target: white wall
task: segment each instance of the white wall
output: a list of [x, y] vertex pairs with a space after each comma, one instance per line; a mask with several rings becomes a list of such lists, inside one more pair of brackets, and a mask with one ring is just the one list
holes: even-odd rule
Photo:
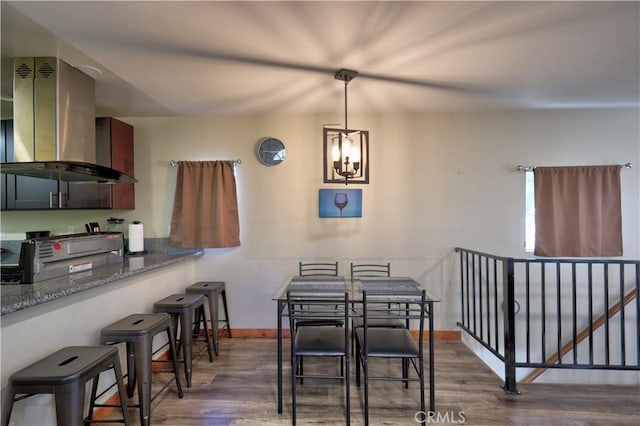
[[[458, 303], [453, 247], [460, 246], [508, 256], [524, 257], [524, 174], [514, 171], [517, 164], [538, 166], [635, 163], [633, 168], [622, 171], [624, 252], [627, 258], [640, 259], [640, 119], [638, 110], [565, 110], [498, 113], [414, 114], [350, 116], [350, 125], [371, 131], [371, 184], [355, 186], [363, 189], [363, 218], [323, 219], [318, 218], [318, 189], [341, 186], [322, 184], [322, 124], [342, 122], [339, 114], [287, 116], [268, 115], [167, 118], [122, 118], [135, 126], [136, 205], [136, 211], [26, 212], [2, 212], [2, 225], [12, 237], [21, 238], [23, 230], [47, 224], [53, 231], [66, 232], [67, 223], [85, 223], [89, 217], [102, 222], [111, 215], [144, 222], [146, 237], [167, 237], [171, 215], [177, 168], [168, 167], [168, 160], [242, 159], [237, 171], [242, 246], [234, 249], [210, 249], [196, 264], [197, 279], [226, 280], [234, 328], [274, 328], [276, 319], [271, 295], [286, 277], [296, 272], [298, 259], [339, 259], [342, 274], [348, 274], [348, 262], [354, 259], [390, 260], [394, 274], [415, 276], [443, 300], [436, 309], [436, 329], [455, 330]], [[255, 157], [255, 141], [264, 136], [278, 137], [287, 145], [288, 157], [277, 167], [262, 166]]]

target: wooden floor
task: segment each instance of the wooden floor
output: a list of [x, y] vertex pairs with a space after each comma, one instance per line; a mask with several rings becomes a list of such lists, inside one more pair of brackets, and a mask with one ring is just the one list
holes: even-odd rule
[[[640, 386], [555, 385], [539, 384], [518, 385], [522, 395], [506, 395], [500, 387], [501, 381], [459, 341], [436, 341], [436, 416], [423, 424], [517, 425], [640, 425]], [[192, 388], [185, 389], [185, 397], [179, 400], [173, 383], [153, 403], [151, 421], [153, 425], [291, 425], [290, 371], [287, 364], [284, 371], [284, 412], [278, 415], [276, 407], [277, 396], [276, 339], [224, 339], [220, 342], [220, 354], [211, 365], [205, 351], [199, 349], [194, 367]], [[416, 425], [415, 414], [419, 409], [418, 386], [413, 382], [407, 390], [398, 382], [373, 382], [370, 386], [370, 425]], [[298, 393], [298, 425], [318, 424], [331, 425], [344, 424], [344, 387], [339, 381], [305, 380]], [[363, 392], [351, 382], [351, 419], [354, 426], [363, 424]], [[317, 362], [305, 359], [305, 374], [312, 369], [338, 368], [337, 363], [328, 365], [326, 359]], [[381, 362], [376, 370], [399, 370], [398, 363]], [[139, 424], [137, 409], [130, 409], [134, 425]], [[155, 377], [154, 386], [168, 376]], [[289, 349], [286, 341], [284, 350], [285, 360]]]

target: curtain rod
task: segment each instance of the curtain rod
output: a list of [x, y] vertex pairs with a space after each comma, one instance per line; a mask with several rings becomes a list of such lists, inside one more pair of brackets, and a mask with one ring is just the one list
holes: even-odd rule
[[[177, 166], [179, 161], [171, 160], [170, 159], [169, 164], [172, 168], [173, 167]], [[236, 160], [230, 160], [233, 162], [234, 166], [240, 165], [243, 162], [239, 159], [234, 159]], [[222, 161], [224, 161], [223, 159]]]
[[[521, 172], [533, 171], [535, 168], [535, 166], [525, 166], [520, 165], [516, 166], [516, 171]], [[632, 163], [627, 163], [620, 165], [620, 168], [623, 169], [627, 168], [630, 169], [632, 168]]]

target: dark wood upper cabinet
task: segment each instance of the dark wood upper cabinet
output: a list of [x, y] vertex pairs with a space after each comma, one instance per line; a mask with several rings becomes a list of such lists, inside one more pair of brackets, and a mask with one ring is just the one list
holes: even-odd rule
[[[107, 166], [122, 172], [130, 176], [135, 176], [134, 163], [134, 127], [128, 124], [111, 117], [96, 119], [96, 130], [97, 158], [98, 164]], [[111, 190], [111, 203], [110, 208], [115, 209], [135, 209], [135, 184], [131, 183], [122, 183], [118, 184], [107, 185]]]

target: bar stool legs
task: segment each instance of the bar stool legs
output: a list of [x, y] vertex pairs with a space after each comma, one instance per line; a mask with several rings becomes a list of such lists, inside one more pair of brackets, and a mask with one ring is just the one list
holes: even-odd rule
[[2, 426], [8, 426], [14, 401], [16, 394], [54, 394], [56, 410], [57, 425], [74, 425], [89, 424], [93, 413], [93, 403], [90, 407], [88, 418], [84, 419], [85, 383], [92, 378], [96, 387], [101, 372], [112, 367], [115, 371], [115, 376], [119, 394], [122, 419], [125, 425], [129, 425], [129, 420], [121, 367], [117, 348], [106, 346], [78, 346], [64, 348], [12, 375], [9, 380], [2, 412]]
[[[192, 325], [194, 321], [194, 312], [198, 315], [198, 319], [204, 317], [204, 313], [197, 310], [204, 310], [204, 296], [200, 294], [176, 294], [167, 297], [156, 302], [153, 309], [155, 313], [165, 312], [171, 314], [174, 333], [179, 322], [180, 324], [180, 344], [184, 349], [183, 363], [184, 362], [187, 387], [191, 387], [192, 367]], [[210, 360], [212, 360], [213, 349], [209, 334], [207, 323], [205, 319], [204, 324], [205, 338]]]
[[222, 289], [220, 292], [222, 299], [225, 316], [226, 330], [227, 330], [228, 338], [232, 338], [232, 334], [230, 325], [229, 318], [226, 294], [226, 290], [224, 287], [224, 283], [222, 283]]
[[[128, 398], [132, 397], [137, 383], [138, 388], [140, 420], [142, 426], [150, 425], [150, 414], [152, 397], [151, 392], [152, 368], [153, 358], [153, 351], [152, 346], [154, 337], [166, 331], [168, 340], [174, 376], [179, 398], [184, 397], [179, 377], [174, 332], [170, 315], [163, 313], [156, 314], [136, 314], [130, 315], [106, 327], [101, 330], [101, 342], [107, 344], [126, 343], [128, 388]], [[92, 404], [94, 403], [97, 388], [94, 384], [92, 391]], [[167, 382], [163, 389], [171, 382]]]
[[[231, 328], [230, 326], [228, 308], [226, 295], [225, 282], [221, 281], [203, 281], [192, 285], [186, 288], [186, 293], [193, 294], [201, 294], [207, 297], [209, 309], [209, 315], [212, 325], [213, 343], [216, 356], [219, 356], [219, 323], [224, 322], [229, 338], [232, 338]], [[219, 297], [222, 298], [224, 313], [224, 321], [219, 320]]]

